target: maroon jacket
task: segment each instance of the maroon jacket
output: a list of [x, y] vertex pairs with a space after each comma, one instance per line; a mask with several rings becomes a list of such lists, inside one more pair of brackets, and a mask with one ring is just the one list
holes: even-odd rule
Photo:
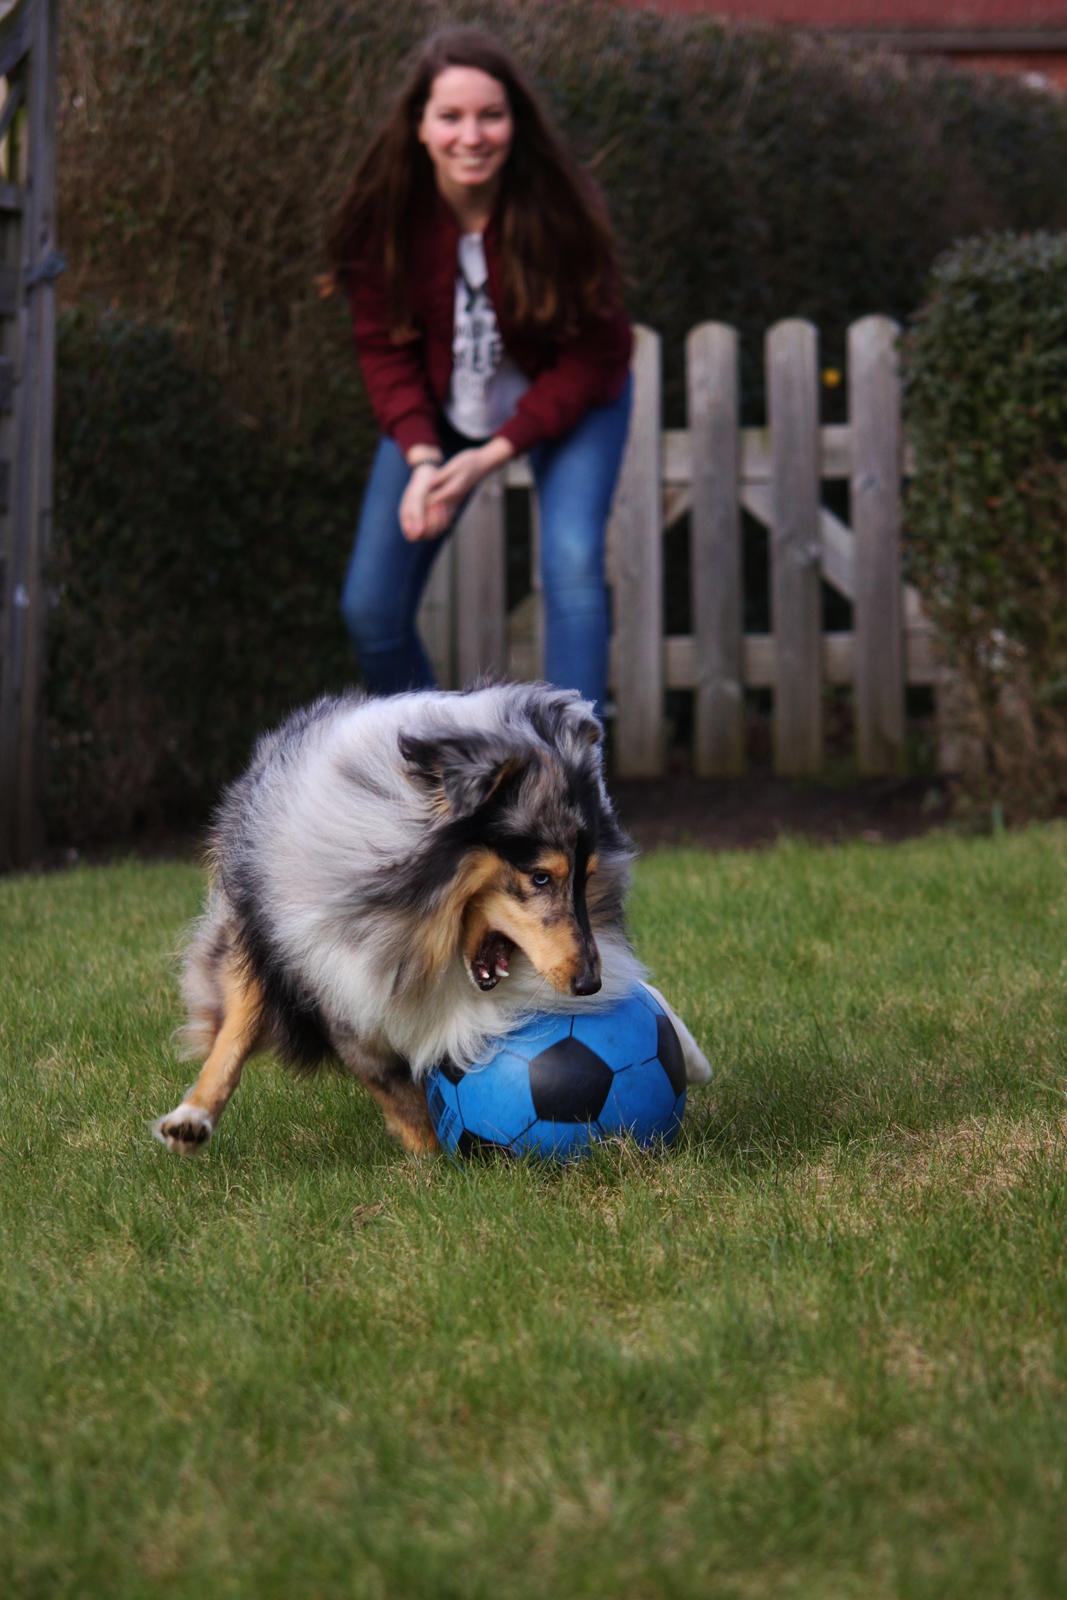
[[[404, 343], [390, 338], [387, 290], [378, 263], [365, 258], [359, 265], [351, 289], [353, 328], [362, 372], [378, 424], [405, 452], [415, 444], [439, 444], [436, 422], [447, 398], [451, 375], [454, 308], [460, 226], [448, 204], [438, 195], [433, 214], [416, 225], [412, 253], [413, 317], [418, 336]], [[565, 435], [592, 407], [612, 402], [621, 393], [629, 369], [632, 331], [618, 294], [604, 319], [588, 321], [574, 338], [563, 344], [521, 336], [502, 311], [499, 229], [494, 215], [484, 233], [489, 292], [505, 349], [531, 381], [512, 418], [497, 432], [521, 455], [536, 443]]]

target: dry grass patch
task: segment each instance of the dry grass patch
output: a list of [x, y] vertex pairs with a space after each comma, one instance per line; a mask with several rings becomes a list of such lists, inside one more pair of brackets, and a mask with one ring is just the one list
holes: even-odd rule
[[881, 1152], [873, 1159], [883, 1181], [903, 1194], [918, 1193], [950, 1183], [956, 1192], [979, 1196], [1009, 1190], [1026, 1181], [1037, 1164], [1064, 1164], [1067, 1154], [1067, 1112], [1056, 1117], [1041, 1120], [1008, 1118], [996, 1115], [966, 1117], [952, 1126], [916, 1132], [898, 1131], [894, 1150]]

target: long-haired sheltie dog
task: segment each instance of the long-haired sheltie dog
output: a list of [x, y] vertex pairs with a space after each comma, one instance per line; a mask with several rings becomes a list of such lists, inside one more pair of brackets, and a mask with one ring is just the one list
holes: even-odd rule
[[[435, 1147], [420, 1079], [435, 1062], [471, 1063], [524, 1013], [608, 1004], [646, 976], [625, 936], [623, 906], [633, 852], [604, 789], [599, 722], [579, 695], [540, 684], [511, 684], [454, 693], [414, 692], [376, 700], [356, 692], [315, 702], [260, 739], [248, 770], [224, 794], [209, 837], [210, 884], [205, 911], [193, 929], [183, 968], [187, 1053], [204, 1059], [203, 1069], [181, 1103], [153, 1126], [170, 1149], [191, 1154], [209, 1138], [252, 1053], [269, 1047], [297, 1066], [333, 1060], [361, 1079], [382, 1108], [387, 1126], [411, 1152]], [[690, 1081], [703, 1081], [711, 1071], [687, 1029], [675, 1018]]]

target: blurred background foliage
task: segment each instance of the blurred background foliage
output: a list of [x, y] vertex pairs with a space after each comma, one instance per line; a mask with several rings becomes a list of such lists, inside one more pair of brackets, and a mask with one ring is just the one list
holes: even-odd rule
[[955, 699], [955, 737], [962, 751], [964, 795], [973, 804], [998, 804], [1011, 819], [1055, 813], [1067, 805], [1067, 233], [987, 236], [965, 242], [938, 260], [927, 297], [904, 343], [905, 396], [916, 465], [907, 500], [909, 565], [961, 681]]
[[472, 20], [501, 34], [527, 66], [566, 136], [605, 189], [621, 243], [631, 313], [664, 335], [667, 425], [684, 425], [682, 347], [689, 327], [716, 318], [742, 330], [746, 419], [761, 420], [762, 333], [780, 316], [807, 316], [821, 328], [823, 365], [841, 367], [847, 323], [873, 310], [910, 318], [934, 260], [958, 238], [988, 231], [1067, 227], [1067, 104], [1028, 88], [761, 29], [581, 2], [437, 4], [424, 0], [201, 0], [193, 7], [163, 7], [155, 0], [82, 0], [62, 13], [60, 116], [60, 229], [65, 254], [57, 428], [57, 522], [49, 685], [51, 834], [65, 842], [201, 821], [220, 783], [243, 764], [255, 732], [301, 699], [354, 677], [335, 604], [374, 435], [356, 373], [344, 305], [321, 294], [324, 231], [370, 130], [397, 84], [400, 59], [435, 25]]

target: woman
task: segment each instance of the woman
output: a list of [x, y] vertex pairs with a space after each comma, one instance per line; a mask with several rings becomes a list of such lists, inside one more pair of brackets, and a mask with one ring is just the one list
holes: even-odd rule
[[605, 530], [629, 421], [631, 329], [622, 306], [613, 239], [600, 199], [550, 128], [532, 90], [497, 41], [466, 27], [434, 34], [423, 46], [388, 118], [366, 152], [329, 240], [335, 276], [350, 294], [357, 351], [382, 438], [371, 472], [341, 606], [369, 688], [377, 694], [433, 685], [433, 672], [414, 628], [419, 599], [440, 544], [476, 485], [514, 456], [528, 451], [540, 503], [542, 580], [546, 611], [546, 677], [604, 706], [609, 610], [604, 575]]

